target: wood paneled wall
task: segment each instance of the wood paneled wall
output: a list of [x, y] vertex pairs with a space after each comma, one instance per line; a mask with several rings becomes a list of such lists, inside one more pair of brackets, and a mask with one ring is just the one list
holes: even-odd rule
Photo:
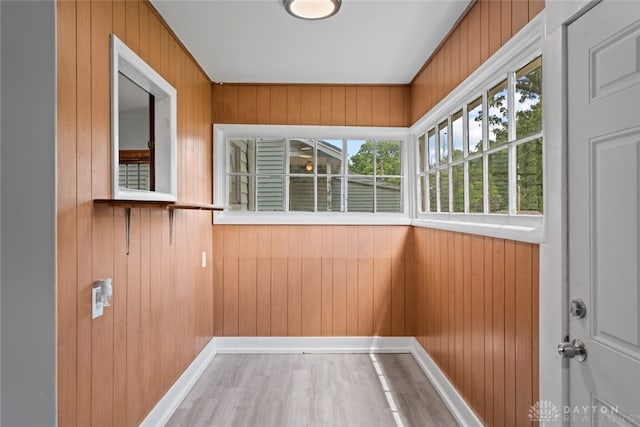
[[406, 336], [406, 283], [405, 276], [408, 226], [378, 226], [216, 225], [214, 229], [214, 336]]
[[214, 229], [214, 336], [414, 336], [487, 426], [529, 426], [528, 409], [538, 398], [538, 301], [539, 247], [531, 244], [418, 227], [380, 226], [216, 225]]
[[411, 84], [411, 124], [415, 122], [439, 102], [457, 86], [469, 76], [483, 63], [544, 8], [544, 0], [477, 0], [442, 43], [439, 48], [427, 61], [424, 67], [414, 78]]
[[[212, 253], [211, 214], [194, 211], [176, 211], [173, 241], [170, 245], [168, 212], [160, 209], [131, 209], [131, 254], [125, 255], [125, 209], [94, 206], [92, 199], [110, 197], [110, 58], [109, 35], [114, 33], [169, 81], [178, 91], [178, 133], [179, 199], [184, 201], [211, 202], [211, 84], [147, 2], [103, 1], [57, 1], [58, 90], [57, 279], [57, 346], [58, 426], [135, 426], [142, 420], [213, 335], [212, 292], [212, 266], [200, 268], [201, 251]], [[105, 309], [102, 317], [91, 320], [91, 289], [93, 280], [113, 277], [113, 305]]]
[[408, 270], [407, 302], [408, 324], [421, 344], [487, 426], [518, 426], [531, 425], [528, 415], [529, 408], [538, 398], [538, 286], [539, 246], [531, 244], [424, 228], [413, 228], [407, 264], [415, 267]]
[[356, 126], [410, 126], [410, 85], [359, 85], [355, 86], [341, 85], [274, 85], [212, 84], [212, 117], [213, 123], [309, 125]]

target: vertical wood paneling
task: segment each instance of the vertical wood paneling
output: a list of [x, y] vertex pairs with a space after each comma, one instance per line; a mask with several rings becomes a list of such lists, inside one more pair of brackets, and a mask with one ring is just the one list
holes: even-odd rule
[[451, 72], [452, 88], [454, 88], [461, 82], [460, 63], [460, 29], [459, 27], [454, 30], [451, 39]]
[[358, 295], [359, 269], [358, 271], [359, 245], [359, 232], [358, 227], [354, 226], [346, 227], [347, 271], [346, 287], [347, 325], [347, 336], [354, 336], [358, 335], [359, 302]]
[[[271, 327], [271, 230], [271, 226], [266, 226], [257, 228], [257, 272], [256, 307], [257, 327], [256, 334], [259, 336], [269, 336]], [[214, 227], [215, 230], [221, 227]]]
[[532, 320], [532, 245], [518, 242], [516, 246], [515, 285], [515, 309], [516, 367], [517, 376], [516, 383], [516, 425], [530, 425], [531, 421], [528, 417], [528, 410], [533, 400], [533, 384], [532, 335], [533, 331]]
[[469, 71], [468, 58], [468, 19], [464, 19], [459, 23], [460, 35], [460, 72], [459, 70], [460, 77], [460, 81], [462, 81], [472, 73]]
[[321, 87], [320, 112], [320, 125], [332, 125], [332, 87], [328, 86]]
[[360, 85], [356, 86], [334, 85], [278, 85], [212, 84], [210, 89], [212, 102], [211, 120], [215, 123], [328, 125], [335, 126], [410, 126], [411, 94], [410, 85]]
[[[211, 185], [203, 184], [211, 174], [210, 118], [212, 105], [210, 83], [197, 66], [179, 46], [147, 2], [119, 1], [71, 2], [57, 3], [58, 41], [58, 173], [57, 193], [59, 254], [57, 263], [58, 327], [58, 425], [137, 425], [213, 334], [212, 280], [214, 268], [200, 269], [198, 260], [201, 249], [211, 253], [211, 218], [183, 213], [180, 225], [176, 224], [176, 236], [190, 242], [185, 255], [177, 259], [177, 240], [170, 246], [168, 235], [168, 215], [157, 211], [132, 209], [130, 256], [125, 254], [124, 210], [120, 208], [94, 207], [92, 199], [110, 197], [110, 33], [115, 34], [176, 86], [181, 95], [179, 106], [179, 180], [182, 200], [210, 202], [210, 194], [203, 190]], [[114, 301], [101, 317], [91, 321], [90, 289], [94, 280], [113, 277]], [[170, 65], [180, 57], [183, 78], [172, 78]], [[180, 277], [180, 293], [175, 292], [176, 277]]]
[[344, 126], [346, 123], [346, 88], [342, 86], [331, 87], [331, 124], [338, 126]]
[[[404, 119], [404, 95], [402, 87], [397, 86], [395, 87], [389, 87], [389, 126], [402, 126], [406, 123]], [[377, 101], [373, 104], [376, 105]]]
[[126, 358], [127, 396], [126, 417], [128, 425], [134, 424], [139, 416], [138, 407], [142, 399], [142, 395], [140, 373], [141, 347], [140, 314], [140, 247], [139, 232], [140, 224], [139, 209], [132, 209], [130, 224], [131, 233], [128, 260], [133, 262], [127, 267], [127, 339]]
[[238, 286], [239, 282], [239, 239], [238, 230], [240, 227], [231, 226], [224, 229], [223, 246], [224, 253], [223, 264], [223, 335], [228, 336], [236, 336], [238, 333], [238, 322], [239, 318], [238, 299], [239, 290]]
[[492, 370], [493, 374], [493, 425], [497, 427], [505, 427], [505, 306], [504, 302], [505, 294], [505, 244], [503, 240], [498, 239], [494, 239], [492, 247], [493, 277], [492, 307], [493, 313], [492, 320], [493, 342], [493, 366]]
[[[114, 310], [114, 347], [122, 349], [127, 348], [127, 300], [128, 288], [119, 289], [117, 293], [114, 293], [112, 305]], [[127, 419], [127, 412], [121, 408], [126, 408], [128, 391], [128, 375], [115, 375], [114, 380], [113, 399], [114, 403], [113, 407], [114, 413], [113, 417], [114, 425], [121, 426], [126, 425]], [[117, 239], [114, 245], [114, 272], [113, 281], [116, 283], [127, 283], [127, 267], [126, 242], [122, 239]], [[116, 351], [114, 357], [114, 372], [127, 372], [127, 351]], [[122, 235], [125, 231], [123, 210], [117, 209], [114, 213], [114, 235]]]
[[223, 336], [223, 320], [222, 316], [223, 312], [223, 288], [222, 284], [224, 283], [224, 248], [223, 244], [224, 238], [224, 227], [213, 227], [213, 231], [212, 235], [213, 239], [213, 265], [214, 269], [213, 278], [213, 282], [218, 286], [214, 286], [213, 301], [213, 306], [214, 336]]
[[[271, 123], [271, 88], [268, 86], [258, 86], [256, 90], [257, 94], [257, 107], [256, 122], [261, 123], [267, 124]], [[217, 85], [213, 85], [214, 89]], [[213, 122], [215, 123], [218, 121], [214, 120]]]
[[481, 62], [484, 62], [490, 55], [490, 45], [489, 47], [490, 33], [493, 32], [498, 32], [498, 29], [492, 29], [490, 26], [490, 20], [489, 16], [490, 10], [490, 0], [480, 0], [480, 44]]
[[516, 401], [515, 397], [516, 387], [516, 375], [515, 334], [516, 334], [515, 323], [515, 242], [511, 241], [505, 241], [505, 297], [504, 302], [505, 310], [504, 314], [505, 330], [505, 397], [504, 401], [505, 409], [505, 426], [516, 426]]
[[376, 86], [371, 89], [371, 102], [372, 116], [371, 123], [375, 123], [378, 126], [390, 126], [390, 88], [385, 86]]
[[[211, 106], [212, 120], [213, 123], [224, 123], [223, 106], [223, 85], [216, 84], [212, 84], [211, 98], [212, 104]], [[270, 118], [267, 123], [271, 123]]]
[[297, 125], [301, 124], [301, 87], [292, 85], [287, 87], [287, 121], [286, 123], [290, 125]]
[[456, 323], [455, 300], [455, 250], [454, 233], [450, 232], [447, 232], [447, 251], [448, 259], [446, 264], [443, 268], [448, 269], [448, 283], [447, 288], [449, 305], [448, 310], [449, 315], [448, 322], [448, 341], [447, 346], [449, 373], [448, 375], [451, 381], [454, 381], [456, 377], [456, 362], [455, 355], [456, 345], [455, 338], [456, 340], [455, 329]]
[[464, 384], [464, 313], [464, 268], [463, 235], [459, 233], [455, 233], [454, 238], [454, 289], [454, 303], [453, 307], [456, 313], [455, 318], [455, 384], [458, 390], [464, 390]]
[[334, 336], [340, 336], [347, 335], [347, 237], [347, 226], [332, 226], [333, 239], [331, 248], [333, 253], [332, 262], [332, 328]]
[[353, 126], [357, 125], [357, 91], [356, 87], [349, 86], [345, 88], [345, 124], [348, 126]]
[[298, 336], [302, 335], [302, 313], [303, 309], [302, 302], [302, 247], [303, 249], [302, 241], [303, 235], [301, 226], [290, 226], [288, 229], [288, 250], [286, 258], [288, 268], [287, 273], [287, 336]]
[[358, 230], [358, 290], [357, 294], [358, 300], [358, 325], [357, 330], [359, 335], [369, 336], [373, 334], [373, 288], [372, 284], [374, 279], [373, 272], [373, 226], [357, 226]]
[[513, 0], [511, 4], [511, 25], [512, 35], [516, 34], [528, 21], [529, 17], [528, 8], [528, 0]]
[[319, 86], [301, 86], [301, 104], [300, 123], [312, 125], [319, 125], [321, 121], [321, 90]]
[[333, 336], [333, 264], [332, 260], [333, 246], [333, 227], [325, 227], [320, 230], [322, 235], [321, 256], [321, 328], [323, 336]]
[[529, 20], [533, 19], [534, 17], [544, 9], [544, 4], [545, 6], [544, 0], [529, 0]]
[[540, 352], [539, 345], [539, 291], [540, 287], [539, 282], [539, 267], [540, 263], [539, 254], [540, 249], [538, 245], [534, 245], [532, 249], [533, 250], [532, 261], [532, 284], [531, 282], [532, 301], [531, 305], [532, 311], [532, 331], [531, 338], [532, 342], [531, 346], [532, 364], [532, 379], [533, 383], [532, 390], [532, 401], [538, 401], [540, 397], [539, 394], [539, 356]]
[[482, 37], [481, 20], [481, 2], [478, 2], [470, 11], [468, 17], [468, 38], [467, 42], [468, 48], [468, 70], [476, 70], [482, 63], [481, 56], [481, 41]]
[[493, 55], [502, 45], [501, 40], [501, 0], [488, 0], [489, 6], [489, 20], [488, 24], [490, 29], [489, 34], [489, 55]]
[[228, 123], [233, 123], [237, 122], [238, 114], [238, 109], [239, 87], [231, 85], [222, 85], [222, 118], [223, 122]]
[[[287, 87], [283, 86], [275, 86], [271, 88], [271, 109], [270, 107], [271, 124], [287, 124]], [[225, 121], [224, 122], [225, 118], [223, 116], [223, 123], [232, 123], [234, 122]], [[223, 94], [224, 97], [224, 91]]]
[[225, 335], [292, 336], [407, 335], [407, 308], [411, 293], [406, 291], [409, 274], [405, 271], [412, 263], [404, 261], [410, 250], [407, 242], [410, 228], [405, 226], [311, 226], [291, 225], [273, 226], [215, 225], [213, 236], [222, 242], [214, 242], [214, 294], [215, 313], [213, 329]]
[[442, 42], [439, 49], [430, 56], [421, 70], [414, 78], [410, 85], [411, 97], [409, 104], [411, 109], [410, 118], [413, 123], [420, 118], [470, 75], [517, 32], [540, 12], [544, 7], [544, 0], [479, 0], [468, 10], [466, 15], [459, 20], [457, 25]]
[[258, 242], [258, 231], [256, 226], [241, 227], [238, 231], [238, 239], [242, 246], [243, 256], [239, 258], [239, 284], [238, 282], [239, 292], [238, 308], [239, 314], [239, 336], [255, 336], [257, 332], [257, 251], [257, 245], [246, 245], [245, 242]]
[[238, 89], [238, 122], [243, 123], [254, 123], [257, 119], [257, 90], [256, 86], [240, 86]]
[[392, 272], [392, 229], [387, 227], [378, 227], [374, 229], [373, 244], [373, 255], [374, 259], [373, 268], [373, 321], [374, 335], [387, 336], [391, 335]]
[[[148, 354], [152, 351], [150, 340], [150, 313], [149, 309], [150, 287], [150, 219], [148, 208], [140, 211], [140, 264], [141, 268], [140, 273], [140, 320], [141, 342], [141, 354]], [[151, 408], [150, 396], [150, 363], [140, 365], [141, 386], [142, 394], [141, 404], [146, 412]]]
[[485, 413], [484, 420], [487, 425], [494, 425], [493, 414], [493, 341], [494, 337], [493, 330], [493, 309], [492, 305], [493, 301], [493, 239], [486, 237], [484, 239], [484, 271], [485, 275], [484, 280], [484, 374], [484, 407]]
[[394, 226], [391, 230], [392, 237], [391, 246], [391, 251], [392, 263], [391, 268], [392, 272], [391, 287], [391, 335], [397, 336], [401, 336], [405, 334], [406, 314], [405, 306], [406, 288], [406, 268], [405, 259], [408, 229]]
[[472, 326], [472, 288], [471, 265], [471, 236], [465, 234], [463, 238], [463, 303], [464, 308], [463, 323], [464, 321], [463, 330], [464, 365], [463, 370], [463, 386], [461, 391], [468, 401], [473, 394], [472, 389], [472, 362], [473, 358], [472, 349], [472, 339], [473, 335]]
[[[288, 246], [288, 227], [284, 226], [273, 226], [271, 234], [271, 252], [272, 256], [271, 265], [271, 336], [287, 336], [288, 332], [287, 327], [287, 308], [288, 300], [287, 296], [288, 284], [288, 269], [287, 265], [289, 249]], [[219, 283], [214, 286], [222, 286]]]
[[535, 245], [471, 235], [415, 227], [408, 235], [406, 279], [407, 291], [406, 315], [408, 319], [417, 316], [415, 329], [408, 325], [407, 333], [415, 335], [420, 343], [485, 424], [492, 426], [511, 426], [529, 424], [528, 409], [538, 398], [538, 285], [539, 248]]
[[[77, 13], [76, 4], [57, 2], [58, 40], [70, 47], [58, 53], [57, 74], [57, 84], [58, 88], [57, 107], [58, 120], [65, 126], [58, 126], [57, 137], [59, 142], [57, 161], [58, 185], [64, 186], [68, 191], [58, 195], [57, 202], [58, 211], [57, 224], [58, 237], [57, 242], [57, 283], [77, 283], [78, 272], [76, 266], [78, 253], [77, 230], [78, 217], [75, 209], [77, 202], [76, 176], [77, 94], [76, 82], [77, 60], [76, 53], [80, 43], [77, 25], [82, 19], [82, 12]], [[75, 361], [78, 344], [76, 340], [78, 332], [77, 319], [79, 315], [79, 308], [77, 298], [78, 289], [74, 286], [58, 288], [56, 312], [58, 327], [67, 332], [58, 336], [57, 351], [58, 360]], [[74, 363], [60, 363], [57, 370], [59, 395], [58, 399], [59, 403], [58, 420], [59, 424], [73, 426], [77, 425], [76, 413], [81, 398], [78, 394], [80, 381], [79, 374]]]

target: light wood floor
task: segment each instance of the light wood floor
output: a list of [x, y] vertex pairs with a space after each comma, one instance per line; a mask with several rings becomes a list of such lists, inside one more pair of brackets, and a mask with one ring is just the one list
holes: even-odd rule
[[327, 426], [420, 426], [457, 426], [456, 422], [426, 377], [410, 354], [274, 354], [232, 355], [217, 355], [169, 421], [168, 426], [265, 426]]

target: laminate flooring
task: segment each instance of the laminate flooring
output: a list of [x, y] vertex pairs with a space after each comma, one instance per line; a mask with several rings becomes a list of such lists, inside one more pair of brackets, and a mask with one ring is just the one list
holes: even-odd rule
[[445, 427], [458, 425], [455, 420], [414, 359], [411, 354], [224, 354], [216, 356], [168, 422], [167, 426], [193, 427], [226, 426], [266, 427], [341, 426], [388, 426]]

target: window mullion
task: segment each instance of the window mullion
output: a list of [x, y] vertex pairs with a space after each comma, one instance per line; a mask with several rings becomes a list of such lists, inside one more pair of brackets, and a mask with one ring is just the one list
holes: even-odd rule
[[440, 193], [441, 189], [440, 182], [440, 168], [439, 170], [440, 162], [440, 138], [439, 125], [436, 125], [434, 129], [435, 129], [435, 133], [434, 137], [435, 141], [435, 170], [434, 177], [436, 181], [436, 212], [442, 212], [441, 205], [441, 200]]
[[469, 156], [468, 147], [468, 130], [469, 126], [468, 119], [468, 104], [463, 104], [463, 157], [464, 161], [463, 166], [463, 175], [464, 197], [464, 213], [468, 214], [470, 210], [469, 203], [469, 167], [468, 154]]
[[374, 141], [373, 148], [373, 210], [374, 214], [376, 212], [377, 204], [377, 148], [377, 141]]
[[348, 161], [348, 142], [345, 138], [342, 141], [343, 170], [342, 189], [342, 195], [341, 200], [342, 208], [342, 212], [348, 212], [348, 202], [347, 204], [348, 196]]
[[485, 90], [482, 95], [482, 113], [483, 115], [482, 126], [483, 162], [483, 214], [489, 214], [489, 189], [488, 166], [488, 159], [487, 150], [489, 146], [488, 140], [489, 130], [488, 132], [489, 122], [488, 117], [489, 113], [488, 104], [488, 95]]
[[447, 129], [448, 163], [448, 194], [449, 192], [448, 201], [449, 207], [448, 211], [449, 213], [453, 212], [453, 184], [452, 186], [453, 178], [453, 168], [451, 164], [453, 160], [453, 147], [452, 134], [453, 136], [452, 127], [452, 118], [449, 114], [447, 122]]
[[284, 203], [285, 201], [284, 211], [287, 212], [289, 211], [289, 206], [290, 198], [289, 194], [290, 186], [290, 173], [289, 175], [290, 167], [290, 142], [289, 138], [285, 138], [285, 166], [284, 171], [283, 178], [285, 182], [285, 192]]
[[318, 180], [318, 166], [317, 143], [317, 139], [313, 139], [314, 149], [313, 147], [314, 159], [313, 177], [314, 205], [314, 212], [318, 212], [318, 202], [317, 198], [318, 192], [317, 184]]
[[512, 143], [516, 138], [515, 89], [515, 72], [508, 72], [508, 133], [509, 137], [508, 156], [508, 177], [509, 199], [509, 213], [512, 215], [516, 214], [517, 193], [516, 182], [517, 178], [516, 163], [516, 145]]

